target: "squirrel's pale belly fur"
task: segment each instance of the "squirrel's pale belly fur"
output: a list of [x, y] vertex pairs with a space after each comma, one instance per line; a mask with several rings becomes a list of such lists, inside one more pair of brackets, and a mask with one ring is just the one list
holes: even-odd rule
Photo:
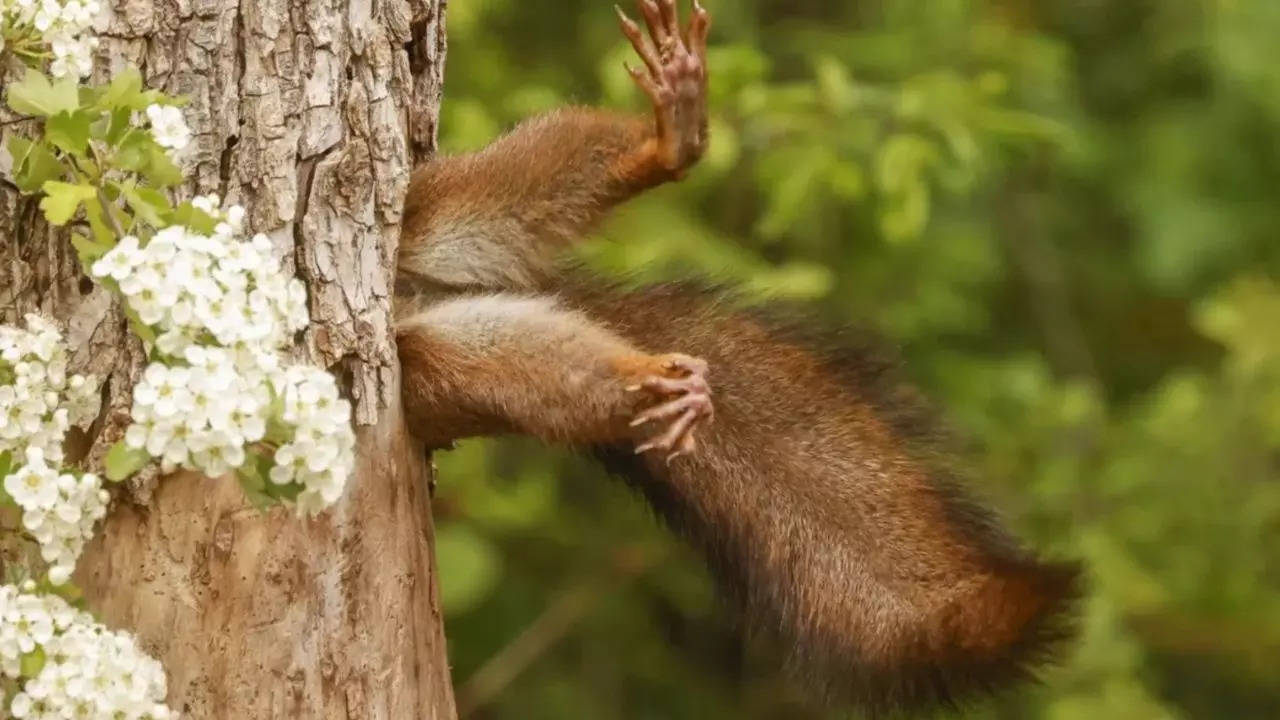
[[[748, 630], [776, 643], [796, 677], [835, 701], [855, 701], [868, 711], [917, 710], [958, 702], [1021, 680], [1070, 634], [1080, 572], [1074, 564], [1043, 563], [1017, 545], [954, 481], [917, 400], [872, 353], [833, 334], [819, 339], [794, 320], [743, 308], [720, 290], [685, 283], [629, 290], [554, 269], [555, 253], [582, 235], [613, 206], [648, 187], [677, 178], [705, 149], [705, 11], [696, 11], [687, 39], [672, 44], [673, 1], [643, 5], [657, 47], [676, 47], [661, 58], [624, 24], [624, 30], [657, 67], [638, 81], [655, 103], [655, 121], [575, 107], [532, 119], [477, 154], [436, 158], [415, 172], [409, 189], [400, 257], [398, 342], [404, 373], [404, 399], [413, 430], [431, 447], [473, 435], [523, 433], [590, 451], [637, 488], [671, 527], [699, 549]], [[636, 428], [631, 419], [656, 407], [674, 409]], [[636, 447], [656, 434], [666, 442], [637, 456]], [[714, 420], [710, 422], [702, 375], [710, 378]], [[660, 450], [685, 453], [670, 462]]]

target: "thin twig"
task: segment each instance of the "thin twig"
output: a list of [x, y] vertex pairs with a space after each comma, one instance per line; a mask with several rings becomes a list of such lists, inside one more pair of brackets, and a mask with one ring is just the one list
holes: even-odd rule
[[96, 192], [97, 198], [103, 210], [107, 220], [118, 239], [123, 238], [125, 234], [113, 212], [113, 208], [101, 187], [97, 187]]
[[12, 125], [37, 119], [35, 116], [20, 116], [10, 120], [0, 121], [0, 127], [6, 127]]
[[[566, 591], [523, 631], [504, 647], [485, 662], [483, 666], [469, 677], [458, 692], [456, 706], [459, 718], [465, 718], [494, 699], [535, 660], [571, 631], [573, 627], [590, 613], [607, 592], [601, 583], [585, 583]], [[656, 564], [657, 557], [644, 557], [630, 561], [615, 571], [611, 588], [616, 589], [618, 581], [626, 581], [641, 575]]]
[[535, 660], [563, 637], [594, 608], [601, 596], [600, 588], [593, 586], [581, 586], [565, 592], [532, 623], [470, 677], [459, 691], [457, 705], [459, 717], [466, 717], [492, 700]]

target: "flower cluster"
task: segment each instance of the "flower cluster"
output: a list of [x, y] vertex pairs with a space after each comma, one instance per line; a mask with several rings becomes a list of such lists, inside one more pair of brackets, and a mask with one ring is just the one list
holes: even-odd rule
[[0, 36], [7, 36], [48, 45], [53, 58], [50, 67], [51, 74], [58, 77], [84, 77], [92, 71], [92, 53], [98, 44], [98, 39], [90, 32], [102, 6], [96, 0], [0, 0]]
[[34, 586], [30, 584], [21, 589], [11, 585], [0, 586], [0, 674], [20, 687], [9, 702], [8, 715], [25, 720], [65, 718], [136, 718], [140, 720], [162, 720], [177, 716], [163, 703], [166, 692], [166, 679], [161, 664], [141, 651], [129, 635], [111, 631], [84, 612], [76, 610], [55, 595], [33, 594]]
[[124, 438], [128, 447], [160, 460], [162, 471], [187, 468], [211, 476], [257, 468], [257, 458], [267, 459], [271, 468], [262, 471], [272, 484], [259, 489], [269, 497], [294, 499], [300, 511], [314, 513], [336, 502], [354, 465], [354, 436], [350, 427], [350, 404], [339, 397], [334, 379], [321, 370], [304, 366], [284, 367], [278, 353], [309, 321], [303, 284], [282, 274], [266, 235], [240, 241], [244, 212], [238, 205], [222, 209], [215, 195], [196, 198], [191, 205], [215, 219], [214, 231], [206, 235], [180, 225], [160, 229], [144, 246], [136, 237], [126, 237], [92, 266], [92, 275], [119, 288], [135, 317], [155, 335], [155, 355], [134, 392], [133, 421]]
[[40, 449], [47, 459], [55, 463], [62, 462], [62, 445], [65, 434], [72, 425], [81, 425], [97, 416], [100, 400], [97, 381], [90, 377], [67, 374], [67, 352], [56, 326], [35, 315], [26, 315], [26, 329], [0, 325], [0, 453], [18, 451], [28, 447]]
[[3, 479], [4, 492], [22, 509], [22, 526], [39, 545], [43, 559], [50, 565], [49, 581], [61, 586], [70, 576], [86, 542], [92, 537], [95, 524], [105, 515], [109, 496], [96, 475], [88, 473], [78, 476], [47, 466], [42, 450], [29, 447], [26, 452], [26, 464]]
[[138, 319], [157, 333], [156, 347], [167, 356], [179, 358], [188, 347], [213, 344], [237, 350], [258, 348], [274, 350], [284, 345], [292, 333], [307, 326], [306, 289], [299, 280], [286, 278], [273, 256], [271, 242], [261, 233], [248, 242], [237, 241], [243, 210], [217, 225], [212, 235], [199, 234], [183, 226], [169, 226], [157, 232], [143, 248], [136, 237], [128, 235], [91, 268], [93, 276], [114, 281]]
[[315, 513], [336, 502], [342, 494], [347, 476], [354, 470], [354, 437], [350, 425], [350, 407], [348, 402], [340, 398], [337, 385], [332, 375], [318, 368], [307, 366], [293, 366], [286, 370], [276, 391], [283, 400], [281, 418], [290, 430], [291, 441], [280, 445], [273, 456], [276, 464], [269, 472], [269, 480], [276, 485], [304, 487], [296, 500], [300, 512]]

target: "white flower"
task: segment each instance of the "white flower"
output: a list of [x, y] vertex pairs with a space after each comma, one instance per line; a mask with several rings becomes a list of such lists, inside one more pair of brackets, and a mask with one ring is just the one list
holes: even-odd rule
[[[150, 720], [172, 717], [172, 713], [163, 704], [167, 683], [160, 663], [142, 653], [130, 635], [109, 630], [84, 612], [77, 611], [55, 595], [32, 595], [28, 589], [5, 585], [0, 590], [0, 672], [16, 690], [8, 708], [12, 716], [20, 718], [104, 718], [123, 717]], [[22, 677], [19, 656], [38, 647], [44, 651], [45, 663], [36, 677]]]
[[147, 107], [145, 111], [151, 124], [154, 137], [160, 145], [177, 150], [184, 148], [190, 141], [191, 133], [179, 108], [172, 106], [166, 106], [153, 104]]
[[91, 24], [96, 13], [96, 8], [91, 8], [87, 2], [83, 4], [77, 0], [69, 0], [63, 7], [62, 14], [62, 18], [70, 23], [82, 26], [87, 26]]
[[171, 244], [175, 247], [181, 249], [189, 249], [192, 241], [192, 238], [185, 227], [178, 225], [172, 225], [161, 229], [156, 232], [152, 239], [152, 243], [158, 242]]
[[18, 692], [11, 701], [10, 711], [14, 718], [26, 718], [30, 717], [33, 709], [33, 702], [30, 696], [23, 692]]
[[248, 395], [242, 395], [239, 403], [230, 414], [227, 431], [244, 438], [245, 442], [256, 442], [262, 439], [266, 431], [265, 407], [253, 397]]
[[174, 329], [157, 335], [156, 348], [162, 353], [168, 356], [179, 356], [195, 343], [195, 339], [184, 329]]
[[233, 231], [240, 232], [244, 227], [245, 209], [239, 205], [231, 205], [225, 212], [226, 221], [231, 227]]
[[90, 421], [98, 415], [101, 403], [101, 398], [98, 385], [89, 378], [79, 375], [75, 375], [67, 379], [66, 390], [66, 407], [68, 408], [70, 424], [82, 425]]
[[219, 217], [221, 204], [218, 194], [214, 193], [203, 196], [197, 196], [191, 199], [192, 206], [213, 217]]
[[27, 446], [41, 449], [51, 463], [61, 462], [63, 437], [72, 423], [83, 424], [96, 416], [99, 401], [97, 384], [90, 378], [67, 374], [67, 352], [57, 328], [35, 315], [28, 315], [24, 329], [0, 325], [0, 368], [9, 370], [12, 378], [0, 387], [0, 451], [18, 451]]
[[117, 281], [121, 280], [130, 274], [139, 265], [143, 262], [144, 257], [138, 246], [138, 238], [131, 236], [124, 236], [113, 249], [109, 251], [92, 266], [92, 275], [100, 278], [109, 277]]
[[167, 228], [154, 236], [145, 249], [145, 254], [148, 262], [162, 268], [167, 267], [177, 254], [178, 250], [178, 238], [175, 233], [165, 232], [172, 228]]
[[30, 454], [28, 463], [6, 477], [3, 483], [6, 491], [21, 507], [45, 509], [52, 508], [58, 498], [57, 473], [45, 465], [42, 457], [32, 462]]
[[277, 484], [287, 484], [293, 482], [307, 472], [307, 459], [305, 453], [305, 448], [301, 448], [293, 444], [285, 444], [276, 451], [274, 458], [276, 464], [270, 472], [270, 479]]
[[139, 412], [135, 406], [134, 415], [135, 422], [126, 430], [124, 441], [129, 447], [139, 450], [146, 450], [150, 455], [155, 456], [161, 455], [175, 433], [175, 424], [167, 419], [162, 419], [152, 416], [139, 419]]
[[64, 584], [70, 579], [73, 569], [71, 566], [58, 564], [50, 568], [48, 576], [51, 583], [59, 586]]
[[108, 497], [96, 475], [86, 474], [79, 478], [67, 473], [60, 473], [46, 464], [43, 452], [38, 448], [27, 448], [26, 464], [6, 477], [4, 483], [5, 490], [22, 511], [21, 520], [23, 528], [39, 545], [42, 557], [51, 564], [48, 578], [57, 585], [69, 577], [86, 541], [92, 536], [94, 525], [105, 513]]
[[92, 71], [92, 51], [98, 47], [98, 39], [94, 37], [77, 37], [61, 36], [50, 41], [50, 48], [54, 57], [50, 65], [50, 73], [56, 77], [73, 77], [77, 78], [89, 75]]
[[167, 366], [161, 363], [152, 363], [144, 370], [142, 380], [134, 387], [134, 408], [153, 406], [158, 398], [158, 387], [166, 381], [168, 370]]
[[51, 29], [58, 21], [62, 12], [62, 6], [55, 0], [44, 0], [38, 4], [33, 23], [34, 27], [39, 31], [43, 33]]
[[232, 437], [228, 434], [215, 431], [210, 434], [210, 443], [207, 449], [197, 454], [196, 463], [203, 473], [211, 477], [224, 474], [240, 466], [245, 462], [246, 456], [241, 440]]
[[191, 393], [187, 386], [190, 378], [190, 372], [187, 368], [176, 367], [170, 368], [154, 363], [152, 367], [163, 368], [163, 372], [153, 373], [159, 377], [155, 383], [155, 400], [153, 406], [156, 416], [162, 418], [169, 418], [191, 410]]
[[[125, 443], [159, 460], [164, 471], [186, 468], [214, 476], [244, 465], [249, 450], [270, 452], [272, 484], [300, 486], [297, 509], [312, 514], [337, 501], [354, 466], [354, 437], [350, 424], [350, 405], [340, 397], [333, 377], [316, 367], [283, 367], [279, 353], [308, 322], [306, 286], [282, 272], [270, 239], [260, 233], [247, 241], [240, 239], [246, 213], [239, 205], [220, 206], [218, 196], [196, 197], [191, 204], [218, 221], [209, 235], [181, 226], [163, 227], [144, 247], [124, 242], [95, 266], [95, 274], [116, 280], [133, 313], [156, 332], [156, 354], [134, 391], [133, 423], [125, 432]], [[184, 145], [189, 134], [176, 108], [153, 106], [146, 111], [158, 141], [169, 147]], [[28, 424], [40, 408], [12, 410], [14, 425]], [[48, 519], [40, 518], [41, 532], [55, 534]]]

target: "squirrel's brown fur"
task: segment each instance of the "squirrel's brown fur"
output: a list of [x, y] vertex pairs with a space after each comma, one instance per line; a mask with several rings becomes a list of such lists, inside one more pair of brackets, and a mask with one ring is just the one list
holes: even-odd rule
[[799, 323], [745, 309], [721, 291], [686, 283], [628, 290], [555, 270], [555, 252], [579, 238], [613, 206], [647, 188], [680, 177], [705, 150], [705, 11], [697, 7], [687, 34], [676, 25], [674, 0], [640, 0], [651, 42], [625, 17], [622, 26], [647, 67], [632, 73], [655, 105], [654, 121], [576, 107], [532, 119], [479, 153], [434, 159], [416, 172], [409, 187], [400, 257], [398, 337], [407, 410], [415, 433], [433, 447], [467, 436], [517, 432], [592, 450], [636, 486], [668, 523], [704, 553], [748, 631], [779, 643], [796, 677], [833, 699], [852, 700], [871, 712], [921, 709], [957, 702], [1023, 678], [1069, 634], [1079, 578], [1075, 565], [1044, 563], [1018, 547], [987, 512], [966, 497], [935, 449], [932, 426], [913, 394], [893, 380], [888, 365], [856, 343], [816, 339]]
[[625, 446], [597, 447], [597, 455], [641, 492], [664, 520], [705, 554], [721, 587], [744, 613], [742, 627], [786, 649], [790, 668], [801, 680], [833, 700], [854, 699], [871, 712], [954, 703], [1024, 678], [1070, 633], [1079, 572], [1072, 563], [1043, 563], [1018, 547], [991, 514], [970, 499], [935, 452], [940, 444], [929, 414], [873, 347], [835, 337], [824, 338], [778, 314], [728, 310], [737, 303], [716, 300], [718, 291], [694, 284], [676, 284], [625, 291], [589, 282], [560, 285], [569, 303], [623, 335], [659, 347], [678, 341], [682, 350], [706, 359], [713, 372], [716, 421], [699, 431], [697, 452], [673, 465], [634, 457]]

